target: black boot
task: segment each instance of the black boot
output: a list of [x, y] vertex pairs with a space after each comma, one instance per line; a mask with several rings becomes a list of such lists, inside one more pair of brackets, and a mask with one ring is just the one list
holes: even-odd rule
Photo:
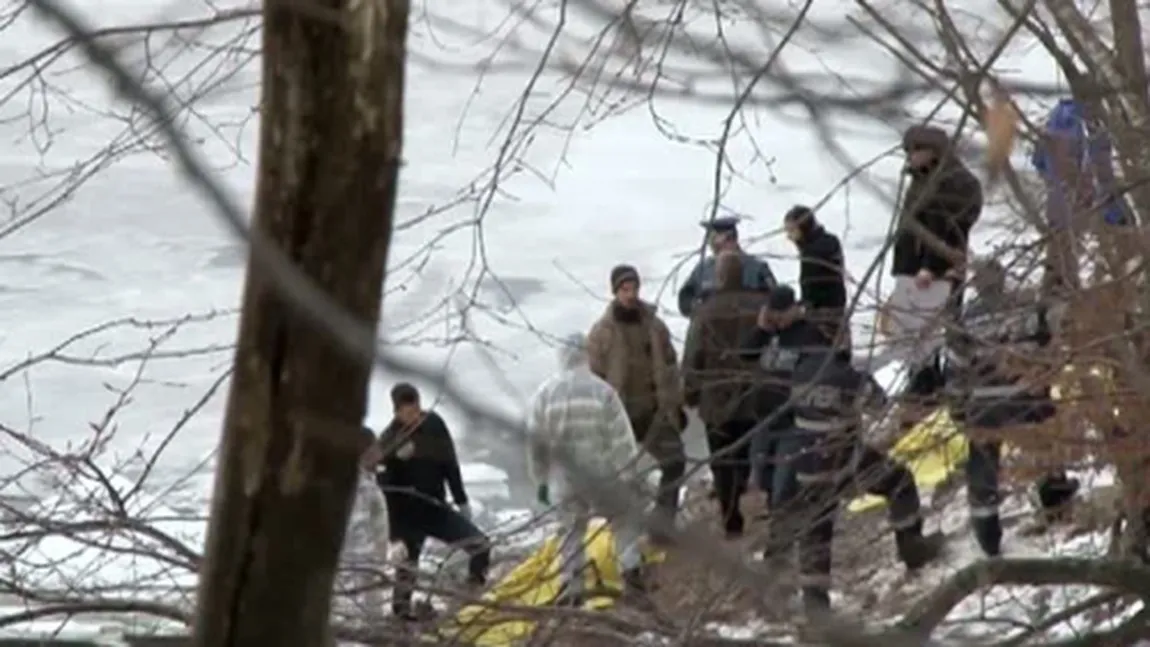
[[802, 605], [804, 613], [809, 616], [816, 616], [827, 613], [830, 609], [830, 598], [829, 591], [825, 589], [816, 587], [802, 587], [801, 592]]
[[972, 520], [973, 531], [978, 544], [987, 557], [998, 557], [1001, 553], [1002, 528], [1000, 519], [997, 515], [986, 517], [977, 517]]
[[938, 532], [923, 536], [920, 521], [915, 527], [896, 532], [895, 537], [898, 556], [908, 570], [915, 571], [936, 560], [942, 553], [945, 543], [945, 536]]
[[741, 511], [736, 509], [724, 520], [724, 531], [725, 539], [730, 540], [737, 540], [743, 537], [745, 528], [745, 519]]
[[1080, 488], [1080, 481], [1075, 478], [1069, 478], [1064, 474], [1056, 474], [1042, 480], [1038, 487], [1038, 497], [1041, 509], [1042, 520], [1048, 524], [1068, 521], [1072, 508], [1072, 503]]

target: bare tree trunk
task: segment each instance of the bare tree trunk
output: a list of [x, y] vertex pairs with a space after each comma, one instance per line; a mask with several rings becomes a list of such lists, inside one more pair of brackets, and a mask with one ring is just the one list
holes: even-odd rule
[[[335, 571], [352, 501], [371, 364], [370, 358], [347, 356], [324, 334], [293, 314], [276, 295], [261, 268], [249, 263], [233, 380], [228, 404], [194, 631], [194, 644], [201, 647], [312, 646], [330, 644], [329, 618]], [[382, 284], [391, 232], [401, 148], [405, 42], [410, 0], [320, 0], [304, 5], [286, 0], [265, 0], [263, 32], [263, 96], [255, 227], [275, 243], [337, 301], [373, 329], [380, 315]]]

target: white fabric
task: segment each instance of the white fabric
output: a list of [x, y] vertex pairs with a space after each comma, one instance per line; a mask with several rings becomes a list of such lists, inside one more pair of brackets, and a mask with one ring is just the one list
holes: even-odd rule
[[372, 473], [361, 469], [359, 477], [351, 514], [342, 549], [340, 576], [341, 585], [356, 592], [349, 600], [352, 612], [370, 625], [382, 622], [386, 602], [379, 574], [388, 561], [388, 525], [386, 501]]
[[942, 346], [944, 339], [943, 313], [951, 292], [951, 283], [946, 280], [936, 280], [929, 287], [922, 289], [915, 285], [914, 277], [899, 276], [894, 279], [894, 288], [885, 306], [889, 327], [890, 352], [883, 355], [886, 361], [903, 361], [913, 364], [919, 363]]
[[580, 479], [614, 479], [625, 473], [633, 473], [639, 450], [622, 402], [616, 392], [608, 383], [591, 373], [585, 362], [585, 353], [572, 354], [570, 348], [574, 343], [565, 346], [561, 359], [567, 367], [543, 383], [536, 392], [529, 406], [527, 424], [530, 449], [528, 457], [531, 475], [536, 485], [549, 485], [557, 500], [572, 490], [572, 477], [552, 463], [555, 449], [561, 446], [566, 450], [581, 473]]
[[[636, 460], [641, 454], [623, 404], [616, 392], [608, 383], [591, 373], [586, 363], [585, 338], [581, 335], [573, 335], [561, 346], [559, 358], [562, 370], [544, 382], [535, 393], [528, 409], [527, 426], [530, 448], [528, 457], [531, 475], [537, 485], [548, 485], [559, 508], [561, 541], [560, 552], [562, 579], [570, 590], [581, 591], [583, 580], [580, 576], [588, 562], [583, 539], [589, 522], [596, 512], [594, 507], [578, 496], [575, 485], [579, 482], [611, 483], [620, 479], [631, 480], [637, 472]], [[616, 554], [621, 571], [638, 566], [640, 557], [638, 541], [642, 531], [626, 519], [611, 524], [616, 542]], [[553, 461], [555, 449], [562, 446], [579, 474], [571, 474]]]
[[387, 555], [388, 525], [386, 501], [372, 473], [361, 469], [358, 481], [351, 515], [343, 546], [343, 561], [382, 561]]

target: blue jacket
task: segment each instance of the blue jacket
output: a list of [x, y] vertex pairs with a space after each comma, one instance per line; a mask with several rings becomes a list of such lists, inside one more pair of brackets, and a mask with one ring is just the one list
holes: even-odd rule
[[[687, 318], [691, 316], [697, 304], [711, 295], [715, 289], [715, 271], [716, 257], [709, 256], [696, 265], [685, 282], [681, 287], [678, 296], [678, 305], [680, 313]], [[744, 290], [768, 292], [777, 284], [776, 280], [767, 262], [744, 252], [742, 256], [742, 286]]]

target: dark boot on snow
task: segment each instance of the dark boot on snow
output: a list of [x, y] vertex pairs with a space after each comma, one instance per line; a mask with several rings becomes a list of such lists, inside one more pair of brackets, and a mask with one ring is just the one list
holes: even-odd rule
[[921, 521], [916, 526], [902, 531], [896, 532], [895, 536], [897, 553], [899, 558], [909, 571], [916, 571], [939, 558], [945, 545], [945, 536], [939, 532], [923, 535]]
[[813, 587], [803, 587], [801, 591], [801, 601], [804, 614], [809, 617], [817, 617], [828, 613], [831, 607], [829, 590]]
[[1048, 525], [1067, 522], [1071, 520], [1074, 500], [1080, 488], [1080, 481], [1075, 478], [1068, 478], [1064, 473], [1044, 479], [1038, 486], [1038, 497], [1040, 508], [1040, 521]]

